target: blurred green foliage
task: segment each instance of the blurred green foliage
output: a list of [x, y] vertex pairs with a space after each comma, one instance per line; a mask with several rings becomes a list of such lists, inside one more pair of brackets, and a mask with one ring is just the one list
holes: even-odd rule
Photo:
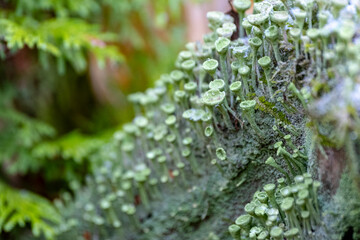
[[182, 23], [182, 0], [163, 1], [135, 0], [65, 0], [61, 1], [51, 0], [0, 0], [0, 54], [1, 60], [0, 73], [3, 77], [0, 83], [0, 163], [2, 167], [0, 179], [1, 188], [0, 237], [9, 238], [2, 231], [11, 231], [17, 226], [30, 226], [35, 236], [42, 234], [50, 240], [53, 235], [52, 223], [60, 221], [51, 205], [40, 196], [10, 187], [26, 188], [51, 198], [57, 196], [62, 189], [69, 189], [69, 182], [83, 183], [84, 176], [98, 166], [102, 155], [106, 153], [103, 147], [117, 129], [119, 125], [132, 117], [132, 111], [125, 101], [126, 93], [145, 89], [164, 72], [171, 69], [176, 56], [184, 41], [184, 29]]
[[14, 229], [17, 225], [24, 227], [27, 223], [31, 223], [32, 232], [34, 236], [38, 237], [42, 234], [48, 239], [53, 239], [55, 232], [53, 225], [60, 222], [61, 218], [58, 212], [53, 207], [49, 201], [30, 192], [22, 190], [15, 190], [5, 185], [0, 182], [0, 189], [1, 193], [0, 198], [0, 231], [4, 230], [8, 232]]
[[[2, 124], [0, 138], [0, 163], [6, 166], [6, 171], [10, 174], [20, 173], [24, 174], [30, 171], [37, 171], [39, 168], [39, 162], [31, 155], [32, 147], [47, 137], [53, 137], [55, 134], [55, 129], [43, 122], [30, 118], [24, 114], [5, 104], [6, 100], [3, 94], [0, 104], [0, 118]], [[12, 161], [14, 157], [16, 157], [16, 161]]]

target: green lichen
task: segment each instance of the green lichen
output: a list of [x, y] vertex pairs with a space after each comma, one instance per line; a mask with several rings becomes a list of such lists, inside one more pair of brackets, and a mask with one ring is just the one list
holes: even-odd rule
[[[176, 63], [176, 70], [164, 75], [155, 83], [155, 87], [131, 98], [135, 105], [137, 114], [134, 122], [123, 126], [123, 134], [104, 148], [104, 166], [91, 177], [85, 189], [75, 194], [79, 197], [75, 205], [80, 207], [82, 201], [89, 201], [97, 208], [104, 198], [110, 207], [99, 209], [92, 218], [84, 217], [84, 211], [68, 214], [65, 218], [75, 218], [95, 237], [102, 239], [223, 239], [289, 239], [293, 238], [308, 239], [338, 239], [352, 233], [354, 239], [359, 238], [358, 205], [356, 188], [349, 189], [351, 184], [359, 182], [358, 146], [356, 142], [360, 132], [357, 79], [359, 59], [356, 54], [359, 50], [356, 23], [349, 20], [338, 20], [343, 28], [337, 32], [326, 27], [324, 17], [315, 13], [323, 7], [319, 1], [265, 1], [254, 3], [254, 13], [245, 16], [244, 12], [249, 6], [249, 1], [235, 1], [234, 6], [241, 16], [239, 27], [241, 38], [232, 40], [235, 26], [230, 16], [220, 12], [209, 12], [207, 16], [211, 32], [204, 37], [204, 44], [187, 44], [188, 50], [181, 52]], [[334, 160], [348, 165], [351, 171], [342, 182], [335, 198], [328, 196], [325, 189], [317, 195], [320, 182], [314, 179], [326, 170], [325, 166], [319, 166], [321, 157], [329, 157], [323, 146], [346, 149], [343, 158]], [[327, 9], [337, 19], [340, 15], [343, 4], [333, 0]], [[61, 231], [61, 239], [65, 239], [78, 228], [74, 227]], [[121, 206], [133, 206], [132, 211], [121, 211]], [[115, 201], [108, 196], [123, 192]], [[330, 231], [322, 223], [332, 226]], [[114, 213], [122, 224], [117, 224]], [[359, 15], [354, 10], [354, 20]], [[278, 188], [273, 188], [277, 178]], [[350, 201], [346, 206], [342, 205], [346, 200]], [[333, 206], [333, 214], [327, 215]]]

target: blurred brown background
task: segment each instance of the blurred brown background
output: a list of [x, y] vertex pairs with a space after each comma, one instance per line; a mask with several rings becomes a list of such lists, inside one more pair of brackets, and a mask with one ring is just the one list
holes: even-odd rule
[[228, 12], [231, 8], [229, 1], [225, 0], [219, 0], [205, 1], [198, 3], [188, 0], [185, 3], [185, 14], [187, 33], [187, 41], [197, 41], [201, 40], [203, 35], [210, 30], [207, 27], [206, 13], [209, 11], [217, 11]]

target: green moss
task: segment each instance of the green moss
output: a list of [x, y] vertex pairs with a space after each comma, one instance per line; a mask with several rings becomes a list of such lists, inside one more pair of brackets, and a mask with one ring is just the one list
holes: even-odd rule
[[275, 107], [275, 104], [270, 102], [266, 101], [266, 97], [262, 96], [257, 99], [258, 101], [258, 108], [262, 111], [271, 114], [276, 119], [281, 121], [287, 124], [289, 124], [291, 123], [286, 114], [281, 111]]

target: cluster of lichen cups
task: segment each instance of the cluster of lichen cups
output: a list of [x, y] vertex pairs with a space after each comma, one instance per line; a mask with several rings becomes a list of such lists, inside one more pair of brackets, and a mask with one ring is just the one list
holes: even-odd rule
[[[285, 135], [274, 125], [273, 128], [285, 141], [286, 145], [283, 145], [283, 141], [279, 141], [274, 144], [274, 149], [276, 149], [276, 159], [280, 158], [284, 160], [284, 164], [287, 166], [288, 170], [287, 172], [283, 167], [281, 163], [277, 163], [275, 159], [271, 155], [264, 163], [274, 168], [284, 175], [288, 182], [292, 182], [289, 180], [299, 174], [304, 174], [306, 171], [307, 162], [307, 158], [304, 152], [299, 147], [295, 146], [291, 139], [293, 135], [289, 134]], [[288, 173], [289, 170], [290, 174]]]
[[244, 210], [246, 214], [240, 216], [235, 220], [235, 224], [229, 226], [228, 230], [234, 240], [249, 239], [259, 240], [264, 239], [275, 239], [279, 240], [286, 239], [308, 239], [313, 235], [313, 231], [320, 222], [320, 216], [317, 192], [320, 186], [320, 182], [313, 180], [310, 174], [306, 173], [305, 174], [296, 176], [291, 184], [287, 184], [283, 178], [278, 179], [278, 185], [271, 183], [264, 186], [262, 191], [256, 191], [251, 202], [245, 205]]
[[[223, 175], [226, 167], [232, 166], [221, 143], [221, 133], [243, 131], [242, 127], [255, 133], [259, 141], [267, 137], [266, 132], [257, 124], [256, 113], [260, 97], [265, 97], [266, 101], [280, 106], [287, 113], [291, 114], [300, 110], [283, 100], [284, 88], [287, 95], [297, 97], [306, 111], [315, 93], [305, 89], [298, 90], [299, 83], [286, 81], [282, 83], [274, 81], [276, 75], [284, 65], [283, 61], [298, 61], [306, 58], [310, 63], [309, 68], [316, 68], [316, 78], [311, 80], [315, 84], [322, 84], [322, 76], [335, 73], [327, 71], [331, 66], [348, 64], [349, 68], [339, 68], [339, 74], [354, 79], [358, 71], [359, 57], [354, 54], [359, 52], [359, 44], [353, 44], [352, 39], [355, 34], [355, 25], [351, 19], [339, 20], [339, 14], [345, 5], [338, 1], [270, 1], [254, 2], [254, 12], [246, 16], [245, 12], [251, 7], [251, 0], [234, 0], [233, 5], [240, 17], [238, 28], [240, 39], [230, 40], [237, 28], [232, 17], [221, 12], [209, 12], [207, 16], [211, 32], [204, 36], [204, 44], [190, 43], [186, 45], [186, 50], [180, 52], [175, 63], [176, 69], [168, 74], [164, 74], [155, 82], [155, 86], [142, 93], [131, 94], [128, 99], [133, 104], [136, 116], [132, 122], [124, 125], [122, 130], [113, 135], [121, 155], [109, 166], [103, 167], [95, 178], [100, 199], [99, 206], [89, 204], [85, 206], [84, 219], [98, 225], [104, 224], [105, 219], [115, 228], [121, 227], [121, 220], [113, 210], [113, 204], [119, 204], [125, 214], [136, 222], [134, 199], [139, 196], [140, 204], [146, 211], [151, 208], [151, 200], [161, 198], [161, 185], [177, 183], [187, 187], [186, 174], [193, 174], [199, 176], [203, 173], [203, 166], [209, 162], [198, 162], [195, 153], [194, 145], [199, 148], [203, 147], [208, 150], [208, 157]], [[278, 125], [274, 125], [273, 130], [287, 142], [276, 142], [277, 157], [284, 159], [290, 174], [277, 163], [272, 156], [265, 163], [279, 170], [283, 174], [289, 186], [285, 186], [280, 182], [277, 190], [273, 184], [266, 185], [262, 191], [256, 193], [252, 202], [245, 207], [247, 214], [238, 218], [235, 225], [228, 227], [234, 239], [284, 239], [296, 239], [311, 234], [312, 229], [319, 222], [319, 210], [317, 204], [316, 189], [318, 185], [306, 172], [306, 155], [291, 142], [291, 136], [281, 131], [280, 126], [294, 136], [299, 135], [290, 123], [284, 123], [275, 118]], [[338, 19], [339, 30], [335, 30], [326, 25], [329, 18]], [[313, 16], [314, 9], [318, 10], [317, 16]], [[317, 24], [313, 24], [314, 17], [318, 19]], [[354, 81], [349, 81], [351, 89]], [[292, 28], [286, 23], [292, 22]], [[295, 184], [289, 183], [295, 178]]]

